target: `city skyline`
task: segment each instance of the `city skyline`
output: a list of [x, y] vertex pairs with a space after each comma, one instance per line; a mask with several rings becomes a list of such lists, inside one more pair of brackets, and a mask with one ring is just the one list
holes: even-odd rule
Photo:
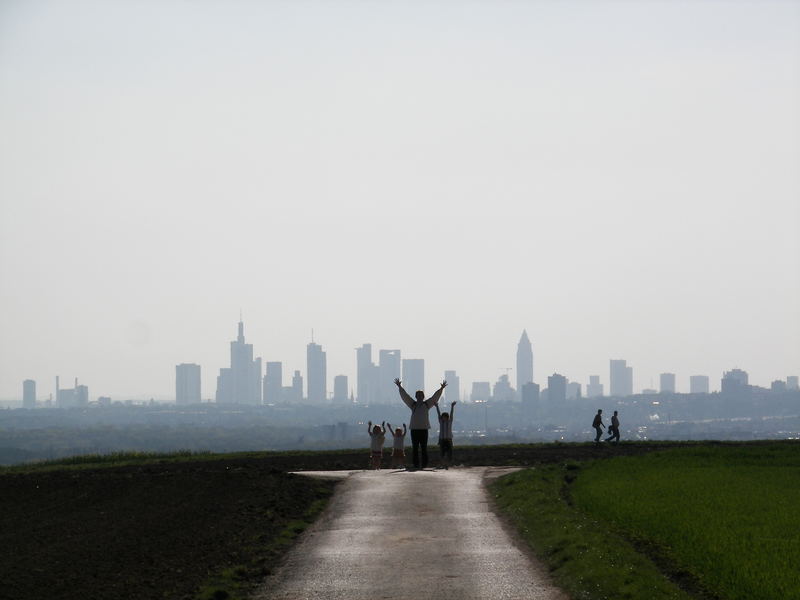
[[421, 3], [302, 2], [75, 2], [7, 0], [0, 7], [0, 399], [18, 400], [23, 379], [36, 380], [39, 397], [50, 394], [56, 374], [114, 398], [172, 398], [176, 364], [200, 364], [204, 397], [213, 397], [219, 368], [228, 368], [232, 324], [242, 310], [257, 357], [283, 363], [283, 387], [306, 369], [310, 331], [326, 353], [327, 391], [337, 373], [356, 381], [353, 348], [369, 342], [377, 365], [379, 349], [402, 349], [402, 359], [425, 358], [425, 386], [432, 390], [446, 369], [457, 371], [465, 395], [474, 381], [516, 380], [515, 343], [524, 328], [533, 344], [535, 383], [557, 372], [583, 385], [595, 374], [608, 386], [608, 359], [623, 358], [633, 367], [633, 389], [658, 389], [661, 373], [676, 373], [679, 392], [690, 375], [706, 374], [715, 390], [723, 373], [739, 366], [761, 385], [800, 371], [800, 79], [800, 3], [763, 2]]
[[[306, 345], [306, 371], [295, 370], [290, 386], [283, 386], [283, 361], [262, 361], [261, 357], [254, 358], [254, 344], [245, 343], [244, 322], [239, 320], [236, 340], [230, 342], [230, 366], [217, 369], [215, 403], [261, 404], [305, 401], [309, 404], [329, 404], [335, 401], [337, 385], [340, 399], [351, 398], [361, 403], [386, 404], [396, 400], [393, 379], [399, 376], [410, 389], [433, 389], [428, 385], [423, 386], [419, 383], [431, 379], [441, 381], [434, 376], [425, 377], [425, 358], [401, 359], [401, 349], [378, 349], [379, 363], [372, 362], [372, 344], [366, 343], [355, 349], [354, 378], [345, 373], [327, 374], [327, 355], [323, 346], [312, 341]], [[721, 373], [719, 386], [710, 386], [711, 376], [703, 374], [686, 375], [684, 385], [680, 384], [675, 373], [660, 372], [658, 386], [633, 387], [634, 369], [625, 359], [610, 359], [607, 380], [594, 373], [582, 381], [571, 378], [560, 371], [555, 371], [536, 386], [544, 392], [549, 393], [549, 381], [556, 381], [559, 387], [554, 398], [596, 397], [604, 395], [618, 397], [652, 393], [705, 393], [725, 390], [725, 381], [739, 385], [752, 384], [746, 371], [736, 367]], [[532, 344], [524, 328], [516, 349], [517, 370], [523, 372], [515, 387], [511, 385], [511, 368], [504, 368], [495, 380], [465, 380], [456, 369], [444, 370], [442, 379], [452, 378], [454, 385], [449, 398], [470, 399], [475, 393], [475, 383], [482, 391], [478, 394], [503, 400], [513, 398], [520, 401], [525, 384], [534, 383]], [[158, 400], [175, 400], [177, 404], [189, 404], [199, 397], [203, 401], [212, 400], [211, 396], [201, 396], [201, 365], [193, 363], [175, 364], [174, 395], [170, 399], [159, 395]], [[58, 390], [57, 375], [53, 406], [73, 406], [72, 390]], [[23, 405], [29, 407], [36, 398], [36, 380], [25, 379], [23, 383]], [[793, 386], [799, 376], [789, 374], [772, 378], [760, 386], [765, 388], [779, 380]], [[473, 392], [461, 388], [461, 380], [473, 385]], [[84, 389], [82, 404], [91, 401], [85, 386], [79, 386]], [[363, 372], [358, 368], [363, 360]]]

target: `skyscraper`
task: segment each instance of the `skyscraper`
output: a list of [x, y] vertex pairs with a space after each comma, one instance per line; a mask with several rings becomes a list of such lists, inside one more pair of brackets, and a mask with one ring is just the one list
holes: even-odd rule
[[23, 400], [22, 404], [23, 408], [30, 409], [35, 408], [36, 400], [36, 381], [28, 379], [23, 381]]
[[749, 378], [748, 373], [740, 369], [736, 368], [724, 373], [721, 382], [721, 393], [735, 393], [749, 390]]
[[379, 382], [379, 369], [372, 361], [372, 348], [371, 344], [364, 343], [361, 347], [356, 349], [357, 359], [357, 399], [360, 404], [370, 404], [375, 402], [378, 396]]
[[548, 377], [548, 390], [547, 401], [550, 406], [560, 403], [562, 404], [566, 401], [567, 395], [567, 378], [559, 374], [555, 373]]
[[310, 404], [323, 404], [327, 402], [327, 385], [326, 354], [320, 345], [316, 344], [313, 341], [307, 345], [307, 399]]
[[693, 375], [689, 377], [690, 383], [690, 394], [705, 394], [709, 393], [709, 377], [705, 375]]
[[525, 384], [533, 381], [533, 358], [532, 347], [527, 334], [526, 330], [523, 330], [521, 337], [518, 343], [516, 362], [516, 389], [520, 392]]
[[183, 363], [176, 366], [176, 404], [183, 405], [201, 403], [201, 369], [200, 365], [189, 363]]
[[448, 385], [445, 389], [444, 394], [444, 400], [447, 405], [454, 401], [460, 401], [460, 379], [455, 370], [446, 370], [444, 373], [444, 380], [447, 381]]
[[787, 376], [786, 380], [787, 386], [787, 390], [796, 390], [800, 389], [800, 381], [798, 376]]
[[266, 371], [263, 383], [263, 402], [266, 404], [275, 404], [279, 403], [283, 400], [282, 395], [282, 390], [283, 386], [282, 379], [282, 363], [278, 361], [271, 361], [266, 363]]
[[600, 378], [599, 375], [590, 375], [589, 382], [586, 387], [587, 398], [599, 397], [603, 396], [603, 386], [600, 382]]
[[238, 335], [235, 341], [230, 342], [230, 356], [231, 366], [227, 368], [221, 368], [217, 380], [216, 403], [253, 404], [261, 404], [261, 357], [253, 359], [253, 345], [245, 343], [243, 324], [241, 320], [238, 324]]
[[581, 384], [577, 382], [567, 381], [566, 388], [566, 397], [571, 400], [578, 399], [582, 397]]
[[333, 402], [338, 405], [348, 404], [348, 377], [345, 375], [338, 375], [334, 377], [334, 383]]
[[396, 401], [398, 395], [394, 380], [401, 377], [401, 351], [381, 349], [379, 352], [378, 377], [377, 385], [378, 387], [378, 396], [377, 401], [381, 403], [392, 403]]
[[404, 389], [413, 397], [416, 391], [421, 390], [425, 391], [424, 363], [424, 359], [402, 359], [402, 380]]
[[297, 403], [302, 402], [303, 398], [303, 378], [301, 375], [299, 370], [295, 370], [293, 375], [291, 389], [291, 401]]
[[626, 360], [612, 360], [610, 362], [610, 395], [613, 397], [623, 397], [633, 395], [632, 368], [626, 365]]
[[493, 390], [492, 399], [495, 401], [511, 402], [514, 398], [514, 391], [510, 384], [510, 382], [508, 374], [501, 374], [494, 386]]
[[676, 377], [674, 373], [661, 373], [660, 376], [660, 392], [663, 394], [674, 394], [676, 391]]

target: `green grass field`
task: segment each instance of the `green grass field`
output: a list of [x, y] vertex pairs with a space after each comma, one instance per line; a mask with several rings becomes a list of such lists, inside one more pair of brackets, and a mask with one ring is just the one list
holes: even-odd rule
[[557, 582], [576, 599], [659, 598], [800, 599], [800, 444], [779, 442], [736, 446], [710, 445], [654, 452], [646, 455], [545, 466], [514, 474], [495, 483], [492, 488], [499, 507], [507, 512], [524, 537], [549, 566]]
[[681, 449], [639, 457], [597, 462], [580, 473], [571, 490], [576, 507], [621, 529], [630, 537], [653, 545], [653, 550], [672, 560], [714, 594], [730, 600], [761, 598], [800, 598], [800, 446], [777, 444], [765, 447]]

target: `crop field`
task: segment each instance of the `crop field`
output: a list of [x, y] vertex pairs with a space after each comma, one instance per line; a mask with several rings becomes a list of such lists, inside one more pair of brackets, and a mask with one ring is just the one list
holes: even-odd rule
[[234, 456], [149, 455], [123, 454], [100, 457], [82, 457], [51, 464], [0, 470], [0, 598], [118, 599], [165, 598], [189, 600], [244, 597], [252, 586], [259, 584], [293, 540], [319, 512], [332, 494], [334, 483], [278, 472], [266, 461]]
[[800, 598], [800, 445], [776, 444], [771, 446], [727, 448], [721, 447], [687, 448], [598, 462], [582, 470], [571, 487], [571, 494], [577, 508], [610, 523], [624, 531], [626, 536], [649, 544], [654, 552], [671, 561], [694, 577], [710, 593], [731, 600], [761, 598]]
[[657, 451], [643, 455], [566, 461], [560, 464], [545, 464], [501, 478], [491, 486], [498, 507], [505, 512], [535, 552], [548, 566], [555, 579], [572, 597], [590, 600], [649, 599], [800, 599], [800, 445], [795, 442], [756, 442], [733, 445], [712, 443]]

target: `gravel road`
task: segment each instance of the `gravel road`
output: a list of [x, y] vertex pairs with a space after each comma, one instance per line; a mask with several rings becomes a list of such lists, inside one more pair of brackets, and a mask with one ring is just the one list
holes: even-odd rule
[[434, 600], [509, 599], [566, 600], [566, 596], [549, 581], [545, 570], [520, 549], [491, 510], [483, 481], [499, 472], [490, 468], [477, 467], [432, 471], [365, 471], [352, 473], [341, 483], [326, 513], [306, 534], [290, 553], [284, 564], [264, 585], [254, 597], [258, 600], [341, 599], [383, 599]]

